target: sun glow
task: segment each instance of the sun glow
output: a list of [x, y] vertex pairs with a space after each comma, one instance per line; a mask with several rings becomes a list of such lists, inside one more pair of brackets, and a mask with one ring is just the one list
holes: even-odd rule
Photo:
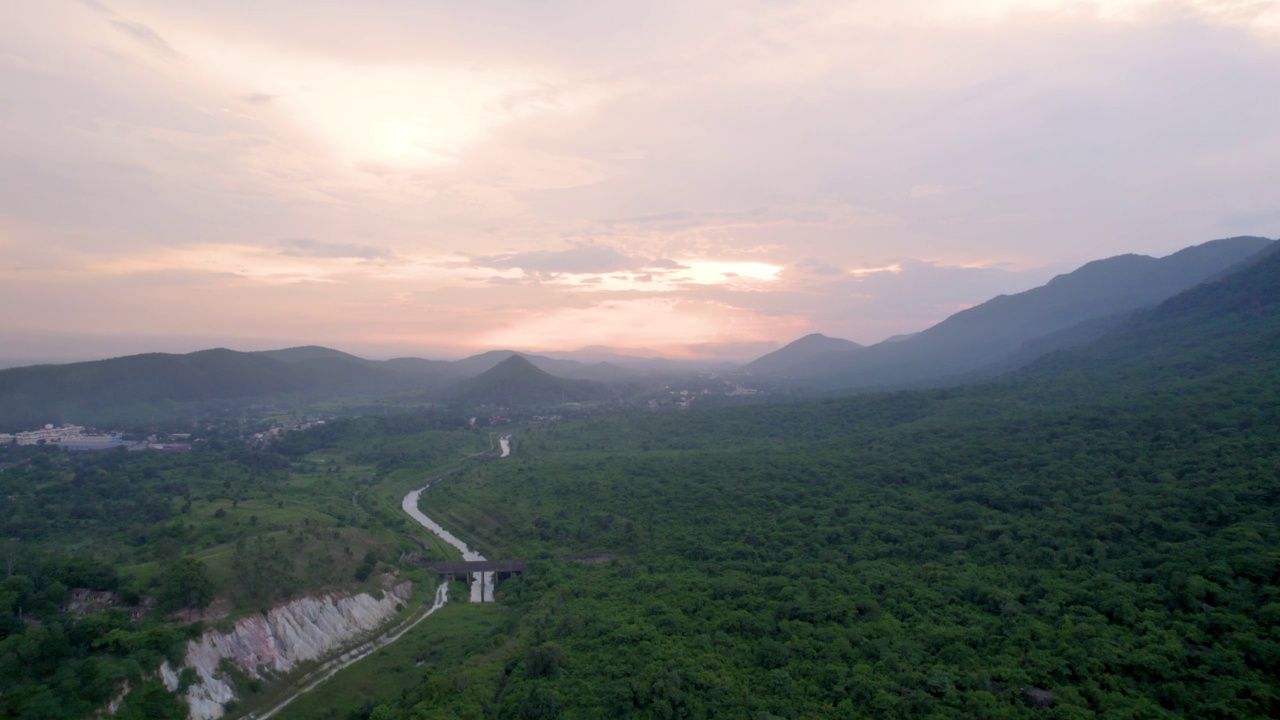
[[298, 123], [348, 161], [408, 166], [437, 165], [455, 162], [463, 152], [485, 138], [495, 128], [507, 120], [493, 108], [512, 86], [496, 78], [476, 78], [437, 69], [417, 68], [340, 68], [331, 70], [335, 77], [321, 89], [306, 91], [281, 99], [281, 107]]
[[170, 272], [196, 272], [217, 274], [255, 285], [281, 285], [340, 282], [354, 280], [396, 282], [446, 282], [458, 285], [479, 285], [482, 281], [469, 277], [475, 273], [457, 266], [457, 258], [396, 257], [392, 259], [375, 261], [353, 256], [301, 257], [282, 252], [277, 248], [227, 244], [202, 244], [181, 248], [173, 248], [151, 253], [87, 262], [85, 270], [95, 275], [122, 276]]
[[644, 346], [661, 350], [672, 356], [679, 355], [680, 347], [699, 343], [731, 341], [765, 341], [793, 333], [804, 324], [803, 319], [789, 316], [764, 316], [722, 303], [681, 300], [670, 298], [646, 298], [629, 300], [608, 300], [585, 307], [556, 309], [516, 314], [511, 324], [480, 335], [475, 340], [476, 347], [518, 347], [532, 350], [571, 347], [582, 344], [587, 337], [596, 343], [621, 347]]
[[722, 261], [706, 260], [685, 260], [679, 262], [687, 267], [677, 273], [678, 279], [687, 283], [710, 285], [736, 285], [775, 282], [783, 270], [783, 266], [760, 262]]
[[447, 160], [450, 146], [448, 139], [425, 123], [407, 120], [386, 120], [373, 123], [371, 153], [382, 160], [405, 161], [441, 162]]
[[544, 89], [563, 80], [529, 68], [504, 67], [480, 69], [439, 61], [418, 60], [404, 63], [364, 62], [312, 53], [286, 52], [274, 47], [237, 42], [200, 32], [199, 28], [164, 24], [163, 31], [199, 69], [217, 83], [241, 92], [247, 88], [258, 101], [244, 116], [273, 127], [285, 137], [295, 128], [330, 150], [340, 160], [353, 165], [371, 164], [394, 168], [418, 168], [456, 163], [468, 150], [490, 138], [504, 126], [540, 112], [572, 112], [590, 103], [583, 95], [547, 94]]

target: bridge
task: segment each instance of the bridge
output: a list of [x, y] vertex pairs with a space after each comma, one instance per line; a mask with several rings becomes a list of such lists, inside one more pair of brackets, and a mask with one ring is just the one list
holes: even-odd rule
[[481, 572], [522, 573], [526, 568], [528, 561], [444, 561], [440, 562], [421, 562], [420, 566], [434, 571], [438, 574], [456, 574]]
[[[526, 568], [528, 561], [506, 561], [456, 561], [434, 562], [417, 562], [419, 566], [433, 571], [442, 579], [446, 578], [451, 581], [459, 580], [459, 576], [469, 581], [481, 581], [481, 602], [486, 602], [484, 595], [485, 584], [483, 574], [492, 573], [494, 592], [500, 582], [515, 574], [522, 574]], [[493, 601], [492, 594], [487, 601]]]

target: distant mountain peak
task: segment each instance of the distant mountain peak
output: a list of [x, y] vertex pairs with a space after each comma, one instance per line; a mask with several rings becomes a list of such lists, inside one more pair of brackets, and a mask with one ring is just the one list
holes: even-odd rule
[[596, 398], [602, 396], [606, 391], [604, 387], [592, 382], [571, 380], [553, 375], [539, 368], [529, 359], [518, 353], [514, 353], [478, 375], [459, 384], [451, 395], [455, 401], [497, 403], [508, 405], [527, 404], [550, 404]]
[[338, 350], [317, 345], [304, 345], [276, 350], [260, 351], [254, 354], [269, 357], [287, 363], [296, 363], [320, 360], [331, 360], [338, 359], [359, 362], [366, 362], [364, 359]]
[[756, 375], [777, 375], [784, 376], [790, 374], [802, 365], [807, 365], [826, 357], [833, 357], [862, 349], [861, 345], [849, 340], [829, 337], [821, 333], [811, 333], [792, 342], [745, 365], [741, 370]]
[[822, 343], [829, 346], [833, 345], [848, 346], [852, 345], [861, 347], [859, 344], [848, 340], [827, 336], [821, 333], [816, 332], [803, 336], [789, 344], [793, 346], [807, 344]]
[[513, 353], [508, 357], [501, 361], [487, 372], [492, 372], [500, 370], [504, 372], [509, 372], [517, 368], [521, 371], [526, 371], [542, 375], [546, 375], [550, 376], [550, 374], [537, 368], [529, 359], [518, 353]]

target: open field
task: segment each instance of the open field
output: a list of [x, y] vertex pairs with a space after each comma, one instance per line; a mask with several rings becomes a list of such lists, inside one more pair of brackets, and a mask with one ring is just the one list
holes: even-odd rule
[[[505, 642], [503, 630], [511, 620], [511, 610], [498, 603], [472, 604], [452, 599], [445, 607], [396, 642], [339, 672], [323, 685], [299, 697], [273, 717], [279, 720], [308, 720], [312, 718], [346, 718], [353, 711], [399, 699], [407, 692], [426, 683], [434, 676], [442, 677], [444, 672], [453, 670]], [[466, 598], [462, 585], [451, 590], [450, 597]]]

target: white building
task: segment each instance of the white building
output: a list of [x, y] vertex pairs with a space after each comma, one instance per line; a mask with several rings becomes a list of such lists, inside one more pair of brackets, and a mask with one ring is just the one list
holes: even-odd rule
[[56, 428], [51, 424], [46, 424], [41, 430], [21, 432], [12, 436], [16, 441], [18, 445], [35, 445], [43, 441], [47, 444], [61, 442], [81, 437], [85, 428], [81, 426], [67, 424]]

